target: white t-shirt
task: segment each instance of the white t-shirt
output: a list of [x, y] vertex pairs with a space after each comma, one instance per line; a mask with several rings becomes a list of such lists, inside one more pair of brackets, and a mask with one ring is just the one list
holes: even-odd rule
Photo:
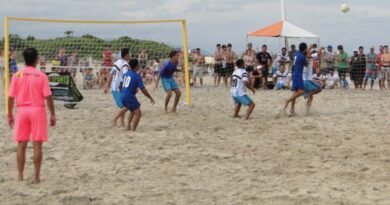
[[322, 74], [321, 73], [319, 77], [316, 72], [314, 75], [313, 73], [312, 79], [315, 80], [321, 80], [321, 81], [326, 79], [326, 77]]
[[287, 65], [290, 60], [290, 59], [287, 53], [284, 55], [283, 55], [280, 53], [279, 53], [276, 59], [275, 60], [274, 66], [275, 65], [278, 69], [281, 64]]
[[245, 69], [241, 68], [237, 68], [233, 73], [232, 77], [232, 81], [231, 94], [233, 97], [242, 96], [246, 94], [246, 88], [245, 81], [248, 81], [248, 74]]
[[309, 59], [308, 66], [305, 66], [303, 70], [303, 80], [311, 80], [312, 74], [313, 76], [312, 61], [310, 60]]
[[335, 85], [339, 80], [339, 76], [337, 74], [333, 74], [333, 77], [331, 74], [327, 74], [325, 78], [326, 78], [326, 85], [328, 88]]
[[289, 72], [287, 70], [282, 73], [279, 69], [278, 71], [274, 73], [273, 78], [276, 78], [277, 84], [285, 84], [287, 81]]
[[153, 71], [156, 72], [158, 72], [160, 70], [159, 63], [157, 62], [153, 62], [152, 67], [153, 67]]
[[126, 60], [122, 59], [118, 59], [114, 64], [112, 68], [110, 73], [113, 75], [113, 80], [111, 86], [111, 90], [114, 91], [119, 91], [119, 85], [122, 81], [123, 83], [123, 74], [124, 74], [128, 71], [129, 67], [129, 66]]

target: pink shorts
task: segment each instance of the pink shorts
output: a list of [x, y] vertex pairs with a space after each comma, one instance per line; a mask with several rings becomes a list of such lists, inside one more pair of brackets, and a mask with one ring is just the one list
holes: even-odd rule
[[48, 129], [46, 112], [45, 107], [18, 107], [16, 116], [15, 120], [14, 133], [14, 137], [15, 141], [19, 142], [24, 141], [30, 141], [30, 135], [32, 135], [32, 141], [47, 141], [48, 137]]

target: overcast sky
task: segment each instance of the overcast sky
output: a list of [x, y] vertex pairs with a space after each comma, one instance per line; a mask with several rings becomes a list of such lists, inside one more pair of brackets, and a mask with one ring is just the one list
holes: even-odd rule
[[[96, 19], [119, 20], [170, 19], [187, 19], [189, 43], [191, 48], [199, 47], [204, 50], [213, 51], [216, 43], [232, 43], [234, 48], [240, 52], [244, 49], [246, 40], [246, 33], [279, 21], [281, 17], [280, 0], [153, 0], [64, 0], [60, 1], [54, 0], [0, 0], [0, 17], [9, 16], [53, 18], [66, 19]], [[390, 44], [390, 1], [385, 0], [286, 0], [286, 18], [292, 23], [320, 36], [321, 45], [331, 45], [344, 44], [348, 52], [361, 44], [366, 48], [383, 44]], [[75, 30], [75, 34], [89, 33], [106, 38], [111, 38], [126, 35], [147, 39], [157, 40], [167, 42], [173, 45], [181, 45], [181, 34], [177, 25], [127, 26], [123, 28], [116, 26], [107, 27], [103, 25], [95, 26], [88, 26], [72, 25], [64, 26], [40, 24], [11, 24], [11, 31], [23, 35], [31, 34], [36, 36], [51, 37], [60, 35], [67, 29]], [[260, 39], [249, 38], [249, 41], [254, 42], [256, 46], [265, 43], [270, 45], [270, 50], [275, 51], [283, 43], [277, 39], [258, 38]], [[348, 3], [352, 9], [349, 13], [345, 14], [340, 11], [342, 3]], [[3, 37], [3, 25], [0, 31]]]

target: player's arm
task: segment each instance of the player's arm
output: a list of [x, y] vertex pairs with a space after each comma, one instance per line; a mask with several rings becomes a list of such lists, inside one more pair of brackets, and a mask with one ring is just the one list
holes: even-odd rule
[[156, 80], [155, 89], [159, 88], [158, 87], [158, 86], [160, 79], [160, 75], [158, 75]]
[[113, 73], [111, 72], [110, 71], [108, 82], [105, 87], [104, 90], [104, 94], [108, 94], [108, 90], [112, 82], [113, 77]]
[[245, 80], [244, 83], [248, 89], [252, 91], [253, 94], [255, 94], [255, 90], [252, 86], [250, 82], [247, 80]]
[[155, 102], [153, 98], [149, 93], [145, 87], [141, 89], [141, 91], [148, 99], [149, 97], [149, 99], [154, 106]]
[[13, 129], [14, 123], [13, 111], [14, 103], [14, 98], [10, 96], [8, 98], [8, 113], [7, 117], [8, 123], [11, 129], [12, 127]]
[[50, 113], [50, 124], [51, 126], [55, 126], [56, 122], [55, 113], [54, 103], [53, 100], [52, 95], [50, 95], [46, 97], [47, 106], [48, 106]]

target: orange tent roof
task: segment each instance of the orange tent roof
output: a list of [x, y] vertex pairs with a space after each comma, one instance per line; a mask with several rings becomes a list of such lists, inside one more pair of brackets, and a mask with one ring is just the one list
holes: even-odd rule
[[248, 36], [258, 36], [273, 37], [277, 37], [281, 35], [283, 27], [283, 21], [280, 21], [276, 23], [271, 25], [257, 30], [252, 32], [248, 33]]

